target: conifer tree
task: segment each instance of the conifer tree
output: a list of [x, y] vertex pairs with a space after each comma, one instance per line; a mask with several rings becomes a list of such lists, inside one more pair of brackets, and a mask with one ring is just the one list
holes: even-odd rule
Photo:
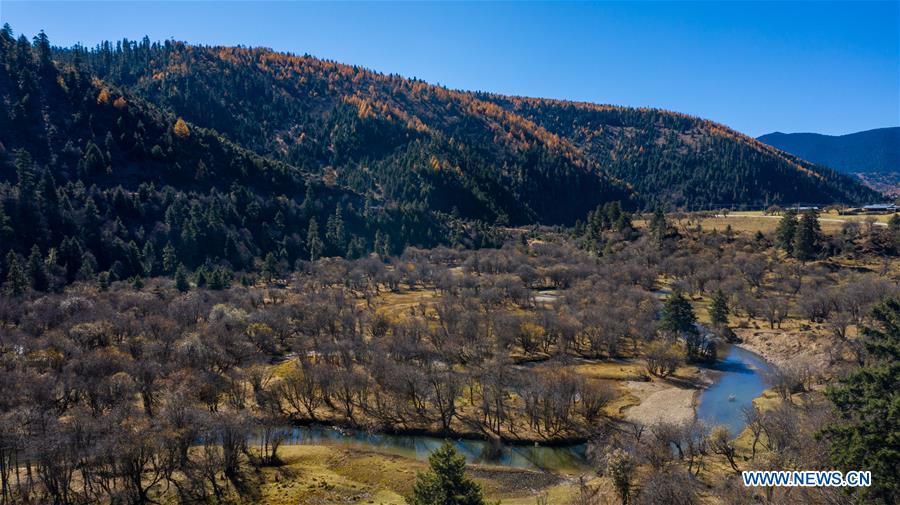
[[315, 218], [311, 218], [309, 222], [309, 226], [307, 234], [307, 249], [309, 253], [310, 261], [314, 261], [320, 258], [324, 249], [324, 245], [320, 236]]
[[797, 213], [792, 208], [784, 211], [783, 215], [775, 231], [775, 245], [779, 248], [783, 250], [789, 255], [793, 255], [794, 249], [794, 239], [797, 227]]
[[696, 322], [696, 317], [690, 303], [684, 296], [680, 290], [676, 290], [665, 302], [662, 311], [660, 323], [660, 329], [673, 333], [697, 333]]
[[162, 264], [164, 273], [171, 273], [175, 270], [177, 263], [177, 258], [176, 251], [174, 247], [170, 241], [163, 247], [162, 258]]
[[897, 503], [900, 498], [900, 442], [898, 438], [900, 434], [900, 379], [900, 299], [886, 299], [872, 310], [873, 325], [862, 328], [868, 355], [865, 365], [828, 388], [826, 395], [835, 408], [836, 418], [821, 433], [830, 443], [831, 460], [842, 470], [866, 469], [872, 472], [872, 486], [856, 489], [862, 498], [858, 503], [888, 504]]
[[186, 270], [184, 265], [178, 265], [175, 275], [174, 279], [176, 288], [179, 292], [184, 293], [190, 290], [190, 286]]
[[796, 258], [803, 261], [807, 261], [815, 258], [818, 253], [821, 240], [821, 231], [816, 210], [811, 209], [804, 212], [796, 228], [793, 240], [793, 253]]
[[653, 237], [661, 241], [666, 235], [668, 231], [668, 225], [665, 214], [661, 208], [657, 208], [650, 220], [649, 229]]
[[456, 451], [449, 443], [445, 442], [442, 446], [429, 456], [429, 471], [418, 475], [411, 494], [406, 500], [409, 505], [484, 505], [484, 500], [480, 486], [465, 476], [465, 458]]
[[29, 283], [18, 256], [14, 252], [10, 251], [7, 256], [6, 260], [7, 266], [7, 270], [6, 280], [4, 286], [7, 293], [12, 296], [17, 296], [23, 294], [28, 288]]
[[335, 209], [335, 213], [331, 216], [329, 218], [326, 225], [326, 240], [331, 248], [338, 252], [343, 252], [346, 246], [346, 233], [341, 211], [340, 204]]
[[267, 282], [271, 282], [278, 274], [278, 262], [273, 252], [271, 252], [266, 255], [263, 266], [262, 271], [263, 278]]
[[718, 289], [713, 296], [709, 310], [710, 319], [714, 327], [722, 327], [728, 324], [728, 309], [727, 300], [721, 289]]
[[34, 245], [27, 261], [27, 272], [30, 279], [32, 289], [42, 292], [48, 290], [49, 282], [45, 264], [38, 246]]

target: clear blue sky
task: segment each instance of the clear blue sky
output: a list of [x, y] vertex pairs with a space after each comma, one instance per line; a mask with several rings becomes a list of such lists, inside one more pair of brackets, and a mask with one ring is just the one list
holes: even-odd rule
[[262, 46], [345, 62], [462, 89], [671, 109], [716, 120], [754, 136], [773, 131], [841, 134], [871, 128], [900, 125], [900, 2], [772, 2], [482, 3], [133, 2], [57, 2], [1, 0], [0, 19], [30, 37], [43, 28], [55, 45], [94, 44], [104, 39], [172, 38], [193, 43]]

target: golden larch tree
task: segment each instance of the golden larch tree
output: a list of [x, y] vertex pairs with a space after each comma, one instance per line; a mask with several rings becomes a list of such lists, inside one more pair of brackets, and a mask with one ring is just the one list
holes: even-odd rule
[[190, 135], [190, 131], [188, 125], [183, 119], [179, 117], [176, 122], [173, 128], [175, 135], [182, 138], [186, 138]]

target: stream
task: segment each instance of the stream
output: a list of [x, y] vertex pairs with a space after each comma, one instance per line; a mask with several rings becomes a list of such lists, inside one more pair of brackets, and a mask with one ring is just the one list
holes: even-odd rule
[[732, 436], [737, 436], [745, 427], [742, 411], [743, 407], [752, 405], [752, 400], [762, 394], [769, 386], [765, 380], [764, 373], [770, 369], [770, 365], [760, 356], [748, 350], [733, 345], [727, 347], [726, 356], [710, 368], [718, 373], [715, 382], [701, 392], [696, 412], [697, 418], [712, 426], [725, 424]]
[[[725, 425], [734, 437], [745, 427], [741, 410], [768, 387], [762, 375], [769, 367], [766, 361], [756, 354], [736, 346], [727, 346], [725, 357], [710, 368], [716, 372], [715, 382], [700, 393], [696, 414], [697, 418], [711, 425]], [[469, 463], [498, 465], [512, 468], [571, 473], [586, 469], [586, 444], [558, 447], [502, 444], [496, 449], [486, 440], [456, 439], [450, 441]], [[314, 425], [285, 427], [283, 433], [285, 445], [324, 445], [376, 451], [423, 460], [444, 442], [440, 437], [421, 435], [395, 435]]]

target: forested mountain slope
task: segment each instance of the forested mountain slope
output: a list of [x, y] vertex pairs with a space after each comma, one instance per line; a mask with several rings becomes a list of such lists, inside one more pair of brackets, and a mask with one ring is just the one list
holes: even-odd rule
[[874, 194], [857, 183], [714, 124], [674, 113], [466, 93], [337, 63], [260, 49], [191, 46], [174, 41], [106, 44], [89, 51], [82, 48], [53, 49], [43, 32], [31, 41], [5, 26], [0, 32], [0, 243], [2, 279], [18, 268], [33, 273], [48, 268], [47, 285], [59, 285], [103, 273], [113, 280], [174, 273], [179, 267], [207, 273], [220, 285], [235, 271], [285, 271], [299, 260], [335, 255], [358, 257], [373, 251], [392, 255], [407, 245], [428, 247], [440, 244], [480, 246], [494, 243], [492, 225], [571, 224], [605, 202], [619, 201], [626, 208], [723, 203], [855, 202]]
[[70, 63], [54, 63], [47, 37], [36, 37], [34, 43], [0, 29], [0, 100], [5, 106], [0, 118], [0, 255], [0, 275], [5, 279], [13, 269], [49, 269], [46, 284], [60, 284], [106, 272], [114, 279], [173, 273], [177, 267], [248, 270], [271, 253], [271, 262], [292, 265], [296, 260], [327, 255], [360, 256], [372, 250], [393, 253], [407, 244], [426, 246], [464, 240], [467, 230], [449, 230], [453, 218], [442, 218], [426, 208], [402, 207], [349, 190], [283, 161], [265, 157], [235, 144], [220, 134], [185, 121], [134, 94], [86, 72], [77, 57]]
[[848, 177], [769, 146], [719, 124], [683, 114], [653, 109], [641, 109], [541, 99], [482, 95], [484, 99], [492, 101], [569, 141], [615, 177], [629, 182], [646, 200], [670, 205], [699, 207], [719, 204], [812, 202], [817, 203], [854, 202], [874, 197], [875, 193]]
[[[260, 49], [191, 46], [175, 42], [152, 44], [146, 39], [140, 43], [107, 44], [80, 55], [99, 75], [129, 88], [196, 123], [213, 128], [259, 153], [289, 162], [313, 172], [326, 172], [359, 191], [374, 190], [385, 197], [500, 222], [571, 222], [605, 199], [626, 199], [618, 180], [635, 192], [632, 201], [638, 206], [695, 206], [725, 203], [855, 202], [872, 198], [875, 194], [848, 177], [814, 165], [712, 122], [672, 112], [459, 92], [394, 75], [383, 75], [358, 67]], [[75, 51], [67, 50], [61, 57], [74, 58]]]
[[218, 130], [256, 152], [331, 178], [360, 192], [409, 205], [459, 214], [463, 217], [513, 224], [573, 222], [604, 201], [629, 199], [629, 191], [605, 175], [597, 164], [569, 143], [517, 115], [467, 94], [396, 76], [386, 76], [357, 67], [258, 49], [190, 46], [175, 42], [152, 44], [146, 40], [138, 44], [105, 45], [87, 53], [66, 50], [61, 57], [82, 58], [100, 77], [121, 84], [195, 123]]

